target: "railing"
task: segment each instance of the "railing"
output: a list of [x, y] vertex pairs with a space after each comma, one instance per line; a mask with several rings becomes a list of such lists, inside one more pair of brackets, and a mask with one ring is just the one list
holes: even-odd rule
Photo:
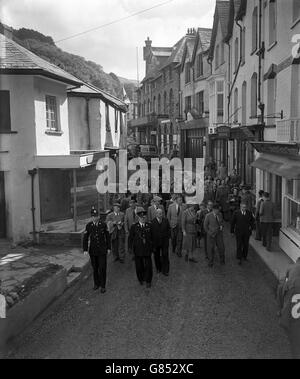
[[281, 120], [277, 122], [277, 142], [295, 142], [300, 143], [300, 119], [289, 119], [287, 120]]

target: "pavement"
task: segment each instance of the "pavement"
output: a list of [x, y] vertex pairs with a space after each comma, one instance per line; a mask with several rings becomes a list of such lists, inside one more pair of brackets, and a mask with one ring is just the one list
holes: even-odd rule
[[[227, 263], [223, 268], [217, 260], [213, 269], [208, 269], [202, 248], [197, 251], [199, 264], [187, 263], [171, 253], [171, 272], [168, 278], [155, 273], [152, 289], [141, 287], [136, 278], [134, 264], [129, 258], [123, 266], [109, 258], [107, 291], [105, 295], [92, 291], [93, 284], [91, 277], [78, 282], [57, 300], [20, 335], [14, 340], [14, 347], [7, 353], [6, 358], [74, 358], [131, 359], [135, 358], [164, 359], [233, 358], [286, 359], [290, 358], [290, 350], [288, 341], [278, 322], [276, 297], [277, 278], [266, 264], [276, 259], [263, 259], [251, 248], [248, 262], [239, 267], [235, 257], [235, 240], [227, 232], [225, 238]], [[265, 249], [258, 249], [262, 255]]]

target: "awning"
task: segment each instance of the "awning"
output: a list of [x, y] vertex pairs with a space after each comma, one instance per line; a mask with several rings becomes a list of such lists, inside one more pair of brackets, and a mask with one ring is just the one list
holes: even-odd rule
[[104, 151], [92, 152], [82, 154], [79, 152], [68, 155], [56, 156], [35, 156], [36, 167], [43, 169], [73, 169], [82, 168], [90, 166], [95, 165], [99, 159], [105, 157], [108, 151]]
[[291, 179], [300, 180], [300, 160], [293, 160], [286, 157], [280, 157], [280, 161], [277, 157], [267, 156], [263, 154], [256, 161], [251, 164], [252, 167], [269, 172], [276, 175], [283, 177], [287, 179]]

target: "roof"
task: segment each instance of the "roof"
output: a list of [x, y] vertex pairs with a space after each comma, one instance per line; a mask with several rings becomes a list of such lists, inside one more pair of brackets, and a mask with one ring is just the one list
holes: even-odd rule
[[194, 49], [192, 61], [193, 63], [195, 60], [198, 49], [199, 44], [201, 45], [202, 51], [202, 52], [206, 52], [209, 50], [212, 33], [212, 31], [211, 29], [203, 28], [198, 28], [195, 44]]
[[223, 1], [217, 0], [215, 9], [214, 20], [210, 45], [209, 56], [210, 59], [213, 59], [214, 55], [215, 43], [217, 35], [219, 24], [220, 24], [223, 37], [224, 38], [225, 38], [227, 34], [230, 9], [230, 1], [228, 0]]
[[126, 112], [127, 108], [126, 103], [122, 101], [116, 97], [96, 87], [89, 83], [84, 83], [84, 85], [79, 88], [73, 89], [68, 91], [68, 96], [75, 97], [79, 97], [81, 96], [95, 98], [99, 98], [108, 103], [114, 107], [116, 107], [121, 110]]
[[1, 34], [0, 35], [0, 73], [5, 74], [41, 75], [52, 78], [74, 86], [81, 86], [82, 81], [51, 63], [39, 57], [14, 41]]

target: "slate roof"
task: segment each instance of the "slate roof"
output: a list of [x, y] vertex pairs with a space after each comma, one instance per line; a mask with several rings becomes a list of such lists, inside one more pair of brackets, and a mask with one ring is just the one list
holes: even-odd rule
[[209, 58], [213, 60], [215, 44], [218, 28], [219, 22], [220, 24], [223, 37], [224, 39], [227, 35], [229, 18], [230, 8], [230, 1], [228, 0], [222, 0], [224, 1], [217, 0], [215, 10], [213, 27], [209, 53]]
[[72, 97], [77, 97], [84, 96], [92, 98], [99, 98], [113, 106], [118, 108], [126, 112], [127, 108], [126, 103], [114, 96], [108, 93], [103, 90], [96, 87], [89, 83], [85, 83], [79, 88], [73, 89], [68, 91], [68, 95]]
[[74, 86], [81, 86], [82, 81], [58, 67], [39, 57], [14, 41], [1, 34], [0, 35], [0, 73], [5, 74], [10, 74], [12, 73], [28, 75], [28, 74], [35, 75], [41, 75], [55, 79]]

